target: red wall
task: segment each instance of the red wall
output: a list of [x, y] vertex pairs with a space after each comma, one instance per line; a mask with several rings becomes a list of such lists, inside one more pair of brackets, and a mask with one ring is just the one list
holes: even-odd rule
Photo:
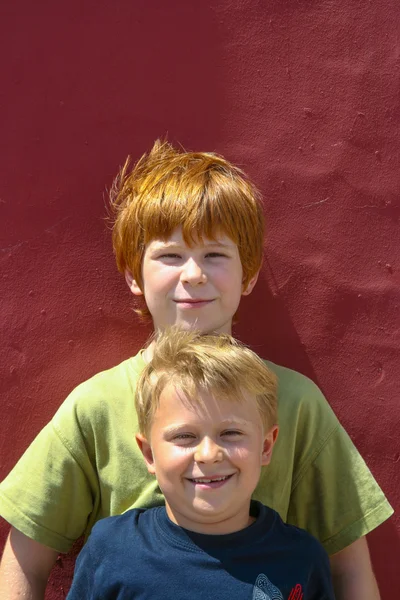
[[[398, 39], [399, 10], [397, 1], [277, 0], [262, 3], [245, 0], [108, 2], [104, 0], [59, 2], [15, 0], [2, 6], [0, 15], [1, 73], [1, 155], [0, 168], [1, 280], [1, 471], [4, 476], [75, 384], [137, 351], [149, 333], [135, 319], [128, 290], [114, 267], [109, 234], [103, 221], [105, 189], [129, 152], [136, 158], [164, 133], [189, 149], [216, 150], [245, 168], [263, 190], [268, 221], [267, 258], [259, 287], [245, 302], [236, 333], [261, 354], [306, 373], [321, 386], [395, 508], [400, 506], [399, 384], [399, 215], [400, 116], [398, 86], [400, 45]], [[395, 515], [368, 538], [384, 600], [400, 597], [400, 555], [399, 522]], [[70, 559], [62, 558], [51, 581], [47, 598], [63, 599], [71, 570]]]

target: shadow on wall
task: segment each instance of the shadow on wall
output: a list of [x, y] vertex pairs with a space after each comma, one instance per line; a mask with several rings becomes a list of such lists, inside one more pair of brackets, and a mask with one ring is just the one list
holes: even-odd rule
[[242, 302], [239, 310], [238, 321], [234, 328], [234, 335], [243, 341], [262, 357], [276, 363], [301, 372], [318, 384], [315, 373], [304, 346], [295, 328], [282, 296], [272, 291], [264, 271], [264, 267], [253, 293], [242, 298]]

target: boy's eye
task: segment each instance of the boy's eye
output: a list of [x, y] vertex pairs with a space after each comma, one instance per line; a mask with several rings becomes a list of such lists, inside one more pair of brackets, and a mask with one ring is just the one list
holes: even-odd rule
[[183, 434], [179, 434], [175, 435], [173, 439], [177, 441], [184, 441], [193, 439], [196, 437], [192, 434], [188, 433], [181, 433]]
[[165, 253], [161, 255], [158, 257], [161, 259], [179, 259], [180, 257], [180, 255], [175, 253]]
[[226, 255], [220, 252], [210, 252], [205, 255], [209, 258], [225, 258], [226, 256]]
[[228, 437], [232, 437], [236, 436], [240, 437], [242, 434], [242, 432], [237, 430], [224, 430], [221, 435]]

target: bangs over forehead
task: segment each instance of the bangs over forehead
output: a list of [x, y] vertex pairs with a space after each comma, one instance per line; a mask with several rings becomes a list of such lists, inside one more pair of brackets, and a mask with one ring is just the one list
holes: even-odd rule
[[233, 403], [244, 403], [249, 402], [249, 393], [252, 397], [250, 401], [256, 402], [256, 394], [260, 389], [256, 391], [247, 389], [247, 387], [240, 384], [237, 378], [230, 377], [229, 382], [224, 381], [225, 372], [221, 378], [221, 372], [214, 372], [212, 377], [206, 377], [208, 381], [193, 379], [187, 374], [175, 373], [172, 371], [161, 373], [155, 373], [154, 382], [153, 400], [154, 404], [152, 408], [153, 415], [159, 405], [161, 396], [165, 389], [172, 389], [184, 406], [198, 413], [207, 412], [208, 408], [207, 403], [203, 398], [204, 394], [213, 398], [217, 405], [222, 399]]
[[128, 173], [129, 161], [127, 161], [113, 185], [110, 196], [112, 210], [115, 215], [113, 231], [113, 240], [118, 268], [122, 272], [129, 268], [137, 282], [141, 282], [141, 267], [145, 245], [156, 239], [167, 240], [177, 227], [182, 227], [183, 240], [190, 246], [206, 238], [214, 240], [224, 234], [237, 244], [245, 278], [249, 280], [260, 268], [263, 254], [263, 215], [258, 191], [240, 170], [216, 154], [180, 152], [167, 143], [156, 142], [151, 152], [141, 158], [132, 171]]
[[170, 172], [152, 187], [141, 190], [138, 196], [136, 216], [142, 228], [144, 246], [155, 239], [168, 239], [177, 227], [181, 227], [184, 240], [189, 246], [205, 238], [214, 239], [224, 234], [239, 246], [248, 236], [253, 227], [255, 235], [259, 223], [249, 221], [249, 213], [252, 208], [244, 190], [233, 184], [226, 170], [221, 166], [215, 165], [215, 157], [209, 157], [209, 164], [204, 164], [204, 155], [201, 161], [194, 159], [190, 169]]

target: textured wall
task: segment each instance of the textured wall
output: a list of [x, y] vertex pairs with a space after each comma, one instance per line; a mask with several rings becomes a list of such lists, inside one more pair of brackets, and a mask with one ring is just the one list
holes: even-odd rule
[[[399, 169], [400, 145], [398, 1], [295, 0], [185, 2], [106, 1], [32, 2], [17, 0], [0, 8], [2, 154], [0, 164], [1, 283], [1, 472], [5, 475], [34, 436], [49, 419], [71, 388], [82, 380], [136, 352], [148, 333], [133, 317], [128, 289], [114, 268], [109, 235], [103, 220], [105, 189], [128, 153], [137, 157], [165, 132], [189, 149], [217, 150], [248, 170], [263, 191], [268, 222], [267, 259], [258, 288], [244, 303], [237, 334], [263, 355], [308, 374], [322, 388], [395, 507], [400, 507], [399, 389], [400, 385], [399, 346]], [[400, 597], [400, 548], [398, 516], [393, 518], [369, 537], [383, 600]], [[48, 599], [63, 599], [71, 569], [71, 559], [62, 557], [50, 583]]]

